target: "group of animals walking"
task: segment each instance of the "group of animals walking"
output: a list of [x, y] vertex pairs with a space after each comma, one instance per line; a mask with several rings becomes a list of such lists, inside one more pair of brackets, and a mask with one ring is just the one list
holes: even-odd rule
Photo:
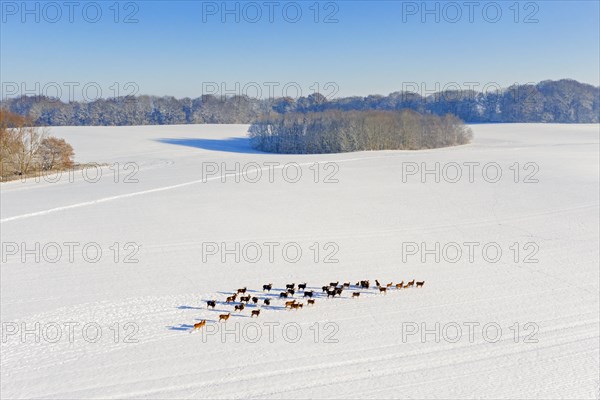
[[[412, 287], [420, 288], [424, 286], [425, 281], [417, 281], [413, 280], [405, 283], [404, 281], [395, 284], [392, 282], [383, 285], [376, 279], [373, 287], [369, 280], [362, 280], [353, 285], [349, 282], [342, 283], [338, 282], [331, 282], [327, 285], [321, 286], [321, 293], [314, 289], [307, 290], [307, 283], [301, 283], [297, 285], [294, 283], [286, 284], [286, 290], [279, 293], [279, 299], [284, 299], [285, 308], [293, 309], [297, 310], [303, 308], [304, 303], [300, 302], [295, 299], [291, 300], [286, 299], [292, 298], [297, 294], [303, 293], [302, 298], [307, 298], [307, 306], [314, 305], [316, 300], [312, 297], [317, 297], [325, 292], [327, 298], [341, 297], [346, 289], [370, 289], [374, 287], [382, 294], [386, 294], [389, 289], [406, 289]], [[248, 289], [245, 287], [238, 289], [232, 294], [226, 298], [225, 303], [230, 304], [234, 304], [234, 311], [242, 312], [250, 302], [257, 305], [261, 300], [263, 305], [270, 306], [274, 298], [261, 298], [247, 294]], [[206, 324], [206, 320], [202, 320], [198, 323], [194, 324], [193, 330], [202, 329]], [[228, 320], [231, 316], [231, 312], [219, 315], [219, 322]], [[214, 308], [217, 304], [217, 300], [206, 300], [207, 308]], [[251, 310], [251, 317], [260, 317], [261, 308]], [[273, 283], [263, 285], [263, 292], [270, 292], [273, 288]], [[352, 291], [351, 298], [360, 298], [361, 292], [359, 291]]]

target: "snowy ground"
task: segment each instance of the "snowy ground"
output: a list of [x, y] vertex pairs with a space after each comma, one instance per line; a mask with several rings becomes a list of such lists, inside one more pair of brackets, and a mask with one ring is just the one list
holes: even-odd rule
[[[417, 152], [384, 151], [329, 155], [287, 156], [253, 152], [244, 138], [247, 125], [53, 128], [52, 134], [66, 138], [75, 148], [78, 161], [106, 163], [99, 181], [94, 183], [94, 169], [85, 180], [79, 171], [56, 182], [12, 182], [1, 186], [2, 253], [1, 278], [1, 398], [521, 398], [599, 398], [599, 125], [474, 125], [475, 141], [468, 146]], [[329, 281], [354, 282], [363, 279], [389, 281], [425, 280], [423, 289], [392, 290], [386, 295], [370, 290], [353, 300], [347, 290], [341, 298], [316, 297], [316, 305], [295, 311], [285, 310], [277, 295], [286, 283], [306, 282], [317, 290]], [[232, 290], [245, 286], [261, 297], [274, 299], [258, 318], [249, 318], [252, 305], [220, 325], [217, 316], [234, 308], [221, 303]], [[233, 170], [237, 162], [241, 173], [222, 182], [219, 175], [202, 173], [214, 167]], [[438, 162], [442, 176], [413, 174], [415, 168], [433, 170]], [[203, 332], [190, 333], [190, 327], [204, 318], [209, 322]], [[206, 310], [206, 299], [218, 299], [216, 310]], [[301, 165], [302, 175], [294, 184], [294, 163]], [[277, 290], [262, 294], [262, 285], [271, 282]], [[452, 184], [458, 164], [464, 176]], [[503, 176], [493, 184], [498, 169]], [[469, 164], [475, 173], [469, 182]]]

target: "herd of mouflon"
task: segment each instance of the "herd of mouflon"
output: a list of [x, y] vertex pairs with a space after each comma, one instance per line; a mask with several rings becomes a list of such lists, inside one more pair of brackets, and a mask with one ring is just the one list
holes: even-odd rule
[[[225, 303], [233, 307], [233, 311], [242, 313], [251, 302], [257, 307], [250, 310], [250, 317], [259, 317], [261, 313], [260, 305], [268, 306], [277, 301], [284, 303], [284, 308], [292, 310], [302, 309], [306, 304], [297, 300], [294, 296], [304, 299], [307, 298], [306, 306], [314, 305], [316, 301], [315, 298], [319, 296], [329, 298], [342, 297], [347, 288], [351, 298], [359, 298], [361, 293], [373, 289], [381, 294], [387, 294], [388, 290], [394, 290], [405, 289], [413, 287], [419, 288], [423, 287], [425, 281], [413, 281], [396, 283], [391, 282], [383, 285], [376, 279], [373, 287], [369, 280], [363, 280], [353, 285], [349, 282], [342, 283], [334, 282], [322, 286], [320, 292], [316, 289], [307, 290], [307, 283], [301, 283], [297, 285], [295, 283], [287, 284], [285, 291], [281, 291], [275, 298], [272, 294], [268, 297], [255, 296], [248, 294], [249, 290], [245, 287], [238, 289], [226, 298]], [[206, 320], [202, 320], [194, 325], [193, 330], [202, 329], [206, 324]], [[217, 304], [217, 300], [206, 300], [207, 308], [214, 309]], [[228, 320], [231, 315], [231, 311], [227, 313], [219, 315], [219, 322]], [[262, 286], [262, 292], [270, 292], [273, 288], [273, 284], [269, 283]]]

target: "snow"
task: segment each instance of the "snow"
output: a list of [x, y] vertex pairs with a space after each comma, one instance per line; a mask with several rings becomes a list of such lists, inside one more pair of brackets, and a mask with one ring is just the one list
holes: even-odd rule
[[[2, 252], [1, 279], [1, 398], [599, 398], [599, 125], [503, 124], [472, 126], [476, 139], [469, 145], [436, 150], [367, 152], [323, 155], [281, 155], [253, 152], [245, 138], [247, 125], [214, 125], [52, 128], [52, 134], [67, 139], [75, 149], [78, 162], [103, 162], [102, 178], [93, 184], [78, 171], [55, 182], [17, 181], [1, 185]], [[385, 296], [372, 289], [353, 300], [348, 290], [338, 299], [322, 298], [320, 287], [330, 281], [354, 282], [378, 279], [383, 283], [424, 279], [424, 288], [392, 289]], [[249, 318], [251, 306], [219, 326], [218, 316], [234, 308], [221, 303], [232, 290], [246, 286], [263, 299], [262, 284], [274, 283], [272, 307], [263, 307], [259, 318]], [[277, 294], [289, 283], [306, 282], [319, 293], [314, 306], [285, 311]], [[450, 167], [472, 162], [497, 164], [503, 173], [499, 183], [487, 182], [478, 166], [471, 182], [465, 177], [451, 184]], [[464, 252], [458, 261], [450, 263], [451, 252], [437, 262], [433, 256], [407, 255], [407, 245], [433, 247], [456, 244]], [[252, 250], [255, 243], [263, 252], [260, 262], [252, 263], [248, 254], [237, 263], [232, 256], [208, 255], [207, 250], [236, 244]], [[434, 169], [436, 163], [448, 168], [438, 184], [431, 175], [405, 175], [409, 167]], [[240, 170], [222, 183], [220, 175], [204, 176], [203, 167], [232, 168], [239, 162]], [[480, 248], [491, 242], [503, 251], [499, 262], [486, 261]], [[103, 251], [98, 263], [82, 257], [81, 247], [92, 242]], [[284, 258], [280, 248], [291, 244], [303, 252], [298, 262]], [[203, 319], [209, 320], [207, 330], [192, 332], [191, 326]], [[302, 167], [302, 176], [297, 183], [286, 182], [295, 176], [292, 162]], [[38, 343], [34, 332], [22, 337], [22, 326], [35, 332], [35, 322], [41, 323]], [[469, 242], [479, 242], [471, 261], [465, 254]], [[278, 243], [271, 261], [264, 243]], [[219, 299], [216, 310], [207, 310], [204, 300]], [[78, 243], [70, 262], [66, 242]], [[77, 323], [70, 339], [63, 323]], [[239, 342], [233, 333], [221, 337], [223, 328], [240, 332]], [[51, 262], [57, 245], [63, 253], [58, 262]], [[92, 344], [95, 325], [101, 328], [102, 336]], [[263, 175], [255, 184], [249, 182], [259, 168]], [[137, 182], [122, 182], [135, 169]], [[52, 340], [56, 328], [61, 325], [61, 340]], [[92, 323], [86, 340], [81, 327]], [[124, 262], [128, 254], [139, 263]], [[116, 183], [115, 162], [121, 165]], [[252, 343], [258, 328], [263, 336]], [[336, 182], [324, 182], [331, 172]], [[33, 250], [39, 242], [38, 263]], [[324, 262], [328, 255], [340, 262]], [[298, 327], [302, 337], [293, 342]], [[320, 250], [315, 261], [314, 242]], [[423, 339], [422, 326], [430, 331]], [[438, 322], [441, 337], [434, 334]]]

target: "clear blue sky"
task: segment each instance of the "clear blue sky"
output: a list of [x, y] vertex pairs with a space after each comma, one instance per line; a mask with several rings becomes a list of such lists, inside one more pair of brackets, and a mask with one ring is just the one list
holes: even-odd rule
[[[306, 95], [314, 90], [313, 83], [335, 82], [339, 90], [335, 96], [385, 94], [402, 89], [409, 82], [423, 83], [427, 90], [455, 82], [463, 87], [477, 81], [480, 87], [489, 82], [496, 82], [502, 86], [550, 79], [571, 78], [598, 86], [600, 78], [600, 10], [598, 1], [520, 1], [479, 2], [470, 10], [465, 1], [449, 2], [428, 2], [425, 7], [434, 11], [426, 15], [421, 2], [385, 1], [343, 1], [318, 3], [319, 14], [315, 14], [315, 1], [274, 2], [271, 23], [267, 2], [228, 2], [226, 6], [234, 12], [223, 15], [223, 2], [179, 1], [154, 1], [120, 2], [118, 16], [111, 1], [94, 3], [82, 1], [73, 10], [63, 2], [26, 2], [26, 11], [21, 1], [2, 1], [1, 50], [1, 82], [25, 83], [29, 89], [55, 82], [68, 92], [65, 82], [97, 82], [105, 97], [109, 97], [112, 83], [118, 82], [123, 95], [125, 82], [136, 82], [139, 94], [167, 95], [196, 97], [207, 91], [206, 82], [226, 83], [230, 89], [256, 81], [266, 98], [269, 89], [263, 82], [279, 82], [274, 95], [280, 95], [284, 84], [296, 82]], [[101, 16], [96, 18], [96, 4], [100, 4]], [[75, 89], [75, 98], [81, 96], [81, 86]], [[301, 16], [296, 19], [296, 5], [300, 6]], [[257, 18], [256, 5], [263, 15]], [[128, 15], [133, 23], [123, 23]], [[503, 15], [497, 16], [497, 3]]]

